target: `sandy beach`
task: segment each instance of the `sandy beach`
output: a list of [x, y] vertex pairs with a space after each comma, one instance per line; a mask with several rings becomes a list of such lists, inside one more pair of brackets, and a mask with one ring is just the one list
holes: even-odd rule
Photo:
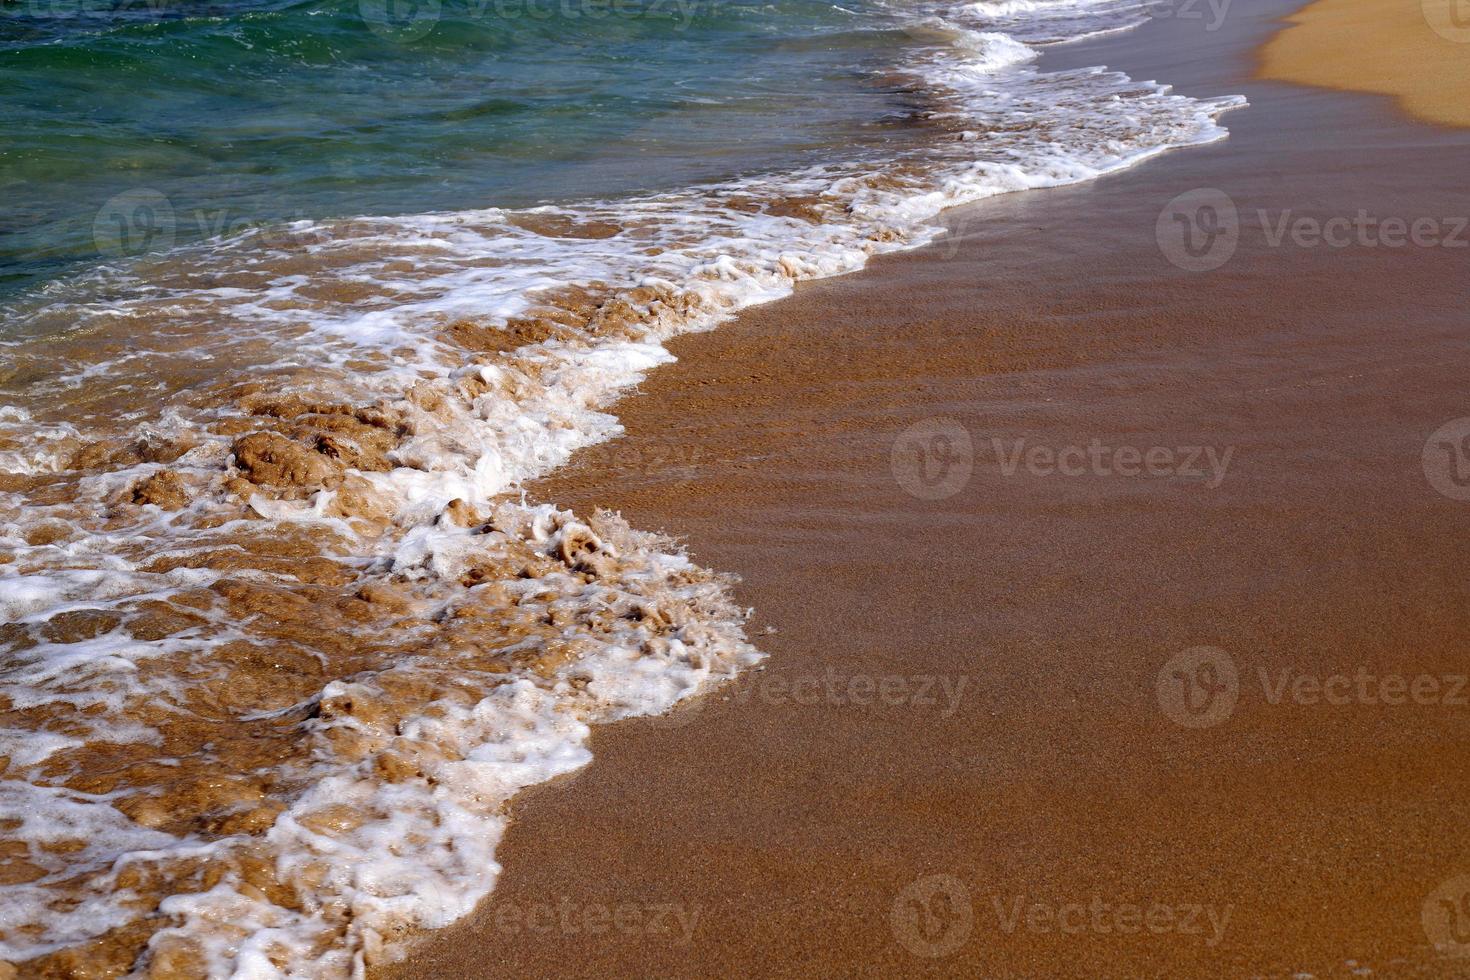
[[1470, 125], [1470, 19], [1455, 0], [1317, 0], [1290, 17], [1291, 27], [1277, 35], [1262, 49], [1262, 77], [1346, 91], [1367, 92], [1395, 97], [1403, 110], [1424, 121], [1461, 126]]
[[[971, 502], [990, 451], [1012, 490], [1045, 473], [1169, 477], [1218, 489], [1236, 464], [1235, 445], [987, 444], [976, 381], [1042, 365], [1089, 364], [1091, 344], [1029, 322], [1049, 273], [1002, 220], [1016, 205], [961, 214], [935, 265], [884, 263], [872, 278], [888, 302], [797, 286], [840, 277], [941, 238], [946, 211], [1028, 189], [1077, 187], [1178, 150], [1216, 145], [1246, 102], [1232, 74], [1185, 91], [1102, 64], [1129, 49], [1075, 43], [1169, 21], [1207, 35], [1221, 25], [1138, 0], [926, 5], [778, 0], [397, 4], [223, 0], [204, 15], [187, 5], [21, 4], [0, 20], [0, 79], [12, 97], [0, 124], [0, 184], [21, 189], [0, 207], [0, 977], [357, 978], [399, 958], [407, 941], [470, 917], [499, 884], [501, 847], [522, 790], [576, 773], [593, 761], [594, 729], [630, 718], [704, 737], [705, 705], [669, 713], [768, 661], [771, 670], [714, 697], [778, 736], [748, 738], [746, 791], [801, 807], [766, 813], [751, 829], [800, 849], [750, 861], [690, 834], [716, 888], [737, 887], [764, 916], [785, 873], [827, 885], [791, 913], [800, 927], [834, 899], [859, 912], [918, 864], [870, 835], [901, 830], [922, 843], [976, 797], [962, 766], [1015, 763], [988, 750], [1007, 714], [976, 715], [1026, 661], [985, 625], [1002, 590], [973, 558], [1027, 511], [1029, 493], [989, 513]], [[565, 929], [704, 942], [705, 901], [596, 902], [549, 894], [527, 910], [497, 902], [494, 928]], [[974, 901], [958, 870], [922, 874], [883, 901], [905, 955], [953, 956], [973, 929]], [[666, 345], [797, 293], [798, 302], [691, 352], [733, 371], [691, 406], [688, 369], [644, 390], [671, 399], [626, 441], [616, 410], [657, 368], [677, 361]], [[1144, 209], [1175, 270], [1208, 269], [1237, 238], [1222, 191]], [[1128, 902], [1087, 913], [1221, 941], [1235, 911], [1182, 900], [1178, 907]], [[717, 505], [722, 540], [756, 548], [755, 561], [710, 538], [688, 540], [750, 579], [689, 553], [675, 536], [700, 531], [684, 504]], [[1034, 247], [1139, 230], [1083, 207]], [[1019, 257], [1025, 318], [974, 286], [1003, 271], [991, 250]], [[1050, 576], [1024, 627], [1039, 642], [1055, 630], [1062, 593]], [[675, 754], [638, 763], [681, 795], [704, 786]], [[1185, 710], [1220, 681], [1221, 664], [1178, 665]], [[1070, 933], [1082, 906], [1032, 907], [1018, 895], [1005, 922], [1060, 916]], [[886, 876], [849, 863], [852, 840], [892, 864]], [[774, 758], [789, 758], [815, 795], [793, 794]], [[1142, 72], [1189, 80], [1184, 65], [1143, 63]], [[1071, 311], [1091, 315], [1112, 301], [1077, 294]], [[559, 809], [583, 835], [607, 823]], [[825, 814], [834, 805], [869, 822], [846, 827]], [[1077, 580], [1126, 581], [1100, 564]], [[637, 527], [602, 502], [651, 518]], [[904, 753], [873, 753], [877, 733]], [[1156, 34], [1142, 50], [1177, 51]]]
[[[795, 296], [671, 345], [677, 357], [617, 408], [628, 432], [534, 489], [585, 512], [599, 506], [684, 537], [698, 562], [737, 573], [767, 665], [670, 716], [597, 728], [591, 766], [517, 797], [495, 893], [472, 917], [425, 939], [391, 977], [794, 976], [1458, 976], [1470, 947], [1455, 914], [1469, 889], [1460, 780], [1466, 775], [1467, 507], [1457, 461], [1470, 352], [1464, 330], [1466, 133], [1408, 121], [1389, 101], [1252, 79], [1260, 51], [1295, 4], [1235, 5], [1221, 21], [1162, 15], [1132, 34], [1048, 51], [1043, 68], [1105, 64], [1200, 95], [1245, 92], [1252, 107], [1230, 115], [1228, 142], [1172, 154], [1092, 185], [1004, 196], [951, 214], [952, 237], [919, 252], [880, 259], [859, 275], [802, 286]], [[1330, 58], [1299, 53], [1314, 30], [1312, 14], [1266, 49], [1267, 77], [1330, 84]], [[1463, 112], [1373, 77], [1355, 87], [1404, 95], [1410, 111], [1447, 121]], [[1369, 2], [1333, 36], [1367, 48]]]
[[1470, 397], [1465, 396], [1469, 22], [1461, 0], [1030, 0], [969, 3], [532, 0], [512, 4], [230, 0], [192, 4], [12, 3], [1, 20], [0, 211], [0, 980], [581, 976], [1438, 977], [1470, 975], [1470, 866], [1463, 845], [1470, 632]]

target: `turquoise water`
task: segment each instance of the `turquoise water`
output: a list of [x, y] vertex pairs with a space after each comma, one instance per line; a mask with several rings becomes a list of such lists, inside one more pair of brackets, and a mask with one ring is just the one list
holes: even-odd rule
[[863, 11], [816, 0], [384, 0], [237, 0], [221, 3], [156, 0], [13, 0], [0, 10], [0, 295], [100, 262], [287, 219], [409, 213], [616, 196], [818, 161], [836, 145], [846, 153], [882, 150], [904, 139], [905, 96], [881, 76], [902, 36], [875, 28]]

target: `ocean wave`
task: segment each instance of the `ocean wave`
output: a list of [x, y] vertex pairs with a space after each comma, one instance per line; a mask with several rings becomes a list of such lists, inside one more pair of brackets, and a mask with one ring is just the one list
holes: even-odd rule
[[8, 819], [0, 957], [207, 976], [352, 975], [396, 952], [409, 931], [441, 926], [468, 912], [495, 884], [494, 850], [515, 791], [586, 764], [588, 724], [662, 712], [758, 661], [728, 579], [694, 565], [671, 541], [631, 529], [615, 514], [578, 515], [523, 497], [521, 487], [621, 431], [611, 410], [620, 394], [670, 357], [663, 343], [789, 293], [796, 282], [855, 271], [873, 255], [932, 242], [942, 210], [1002, 193], [1090, 180], [1164, 151], [1223, 138], [1217, 118], [1243, 99], [1195, 100], [1103, 68], [1046, 73], [1035, 66], [1035, 43], [1136, 23], [1140, 4], [1013, 1], [884, 16], [926, 43], [902, 70], [927, 92], [925, 145], [884, 160], [832, 164], [627, 199], [260, 228], [98, 273], [38, 298], [3, 349], [24, 384], [0, 415], [0, 573], [3, 794]]

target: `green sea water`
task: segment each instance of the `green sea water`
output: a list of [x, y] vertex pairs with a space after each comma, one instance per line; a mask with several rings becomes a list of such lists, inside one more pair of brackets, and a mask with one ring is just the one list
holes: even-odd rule
[[272, 222], [370, 214], [386, 215], [611, 197], [821, 161], [833, 154], [879, 153], [910, 137], [900, 122], [909, 110], [903, 93], [881, 73], [905, 39], [863, 9], [816, 0], [157, 0], [11, 0], [0, 5], [0, 297], [95, 265]]

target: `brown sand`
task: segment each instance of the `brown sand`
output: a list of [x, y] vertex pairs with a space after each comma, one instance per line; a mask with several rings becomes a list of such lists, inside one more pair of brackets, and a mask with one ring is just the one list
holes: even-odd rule
[[[1258, 675], [1461, 676], [1470, 644], [1470, 505], [1432, 490], [1421, 460], [1427, 437], [1446, 421], [1469, 415], [1464, 248], [1270, 245], [1277, 217], [1439, 217], [1462, 212], [1466, 136], [1407, 124], [1370, 100], [1246, 81], [1251, 53], [1284, 5], [1261, 4], [1212, 33], [1185, 19], [1160, 19], [1133, 36], [1055, 51], [1044, 65], [1109, 64], [1201, 94], [1247, 91], [1254, 108], [1230, 117], [1230, 142], [1177, 154], [1092, 186], [1009, 196], [956, 215], [959, 238], [823, 284], [674, 346], [679, 359], [619, 408], [629, 436], [588, 456], [542, 490], [564, 504], [618, 506], [634, 524], [684, 533], [699, 561], [744, 575], [740, 598], [755, 607], [769, 666], [681, 713], [600, 729], [589, 768], [518, 798], [498, 890], [472, 918], [430, 937], [398, 971], [399, 977], [945, 975], [999, 977], [1274, 976], [1458, 976], [1465, 964], [1435, 953], [1470, 861], [1465, 835], [1470, 706], [1271, 700]], [[1046, 475], [1001, 465], [1020, 438], [1029, 446], [1209, 447], [1232, 460], [1219, 486], [1188, 476]], [[1155, 223], [1171, 197], [1202, 186], [1229, 192], [1243, 217], [1238, 251], [1218, 270], [1188, 274], [1165, 261]], [[1184, 728], [1161, 710], [1158, 689], [1171, 658], [1202, 644], [1226, 650], [1239, 670], [1239, 705], [1213, 728]], [[973, 439], [973, 473], [944, 499], [916, 498], [901, 432], [937, 418], [962, 426]], [[958, 701], [918, 699], [922, 676], [965, 687]]]
[[1261, 75], [1265, 78], [1348, 91], [1367, 92], [1395, 96], [1407, 112], [1426, 121], [1462, 126], [1470, 125], [1470, 7], [1461, 0], [1318, 0], [1289, 18], [1293, 25], [1274, 38], [1262, 51]]

